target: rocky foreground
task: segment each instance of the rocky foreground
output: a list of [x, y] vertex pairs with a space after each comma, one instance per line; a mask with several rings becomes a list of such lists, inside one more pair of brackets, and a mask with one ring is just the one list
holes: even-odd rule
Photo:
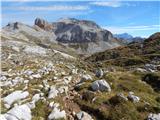
[[42, 120], [49, 119], [47, 120], [65, 119], [72, 120], [76, 119], [78, 120], [107, 119], [118, 120], [118, 116], [122, 119], [126, 119], [130, 120], [146, 118], [149, 120], [159, 120], [160, 114], [156, 113], [159, 111], [159, 94], [153, 90], [153, 88], [145, 82], [142, 82], [139, 73], [144, 74], [150, 72], [158, 73], [159, 66], [157, 65], [146, 64], [143, 69], [141, 68], [136, 68], [130, 71], [126, 71], [125, 69], [114, 67], [98, 68], [94, 68], [89, 64], [79, 60], [75, 58], [69, 58], [65, 56], [59, 55], [56, 54], [53, 59], [49, 59], [45, 56], [41, 55], [42, 56], [37, 55], [21, 53], [15, 53], [5, 49], [2, 52], [3, 59], [2, 63], [1, 82], [1, 113], [0, 120]]

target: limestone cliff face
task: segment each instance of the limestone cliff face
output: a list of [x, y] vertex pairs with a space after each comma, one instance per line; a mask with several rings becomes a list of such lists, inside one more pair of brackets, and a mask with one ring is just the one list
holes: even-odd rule
[[102, 28], [94, 22], [86, 20], [80, 20], [72, 18], [69, 18], [61, 19], [56, 22], [54, 22], [50, 23], [45, 20], [40, 18], [36, 18], [33, 26], [26, 25], [22, 23], [17, 22], [13, 23], [9, 23], [6, 27], [3, 28], [3, 31], [5, 31], [5, 34], [16, 34], [16, 36], [25, 36], [28, 40], [45, 45], [48, 44], [58, 43], [66, 47], [68, 47], [76, 51], [77, 53], [82, 54], [91, 54], [97, 52], [103, 51], [107, 49], [109, 49], [122, 45], [122, 42], [119, 40], [114, 38], [111, 32]]

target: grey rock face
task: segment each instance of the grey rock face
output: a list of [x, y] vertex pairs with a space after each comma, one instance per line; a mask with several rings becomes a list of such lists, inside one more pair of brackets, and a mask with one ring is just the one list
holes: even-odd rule
[[96, 80], [96, 81], [92, 83], [91, 87], [93, 91], [97, 91], [97, 90], [110, 92], [111, 90], [111, 88], [109, 84], [104, 80]]
[[108, 31], [101, 28], [95, 23], [91, 21], [80, 20], [74, 19], [64, 19], [54, 23], [53, 24], [55, 33], [57, 37], [57, 41], [59, 41], [65, 43], [76, 43], [91, 42], [95, 42], [100, 40], [105, 41], [109, 41], [113, 38], [112, 34]]
[[37, 19], [35, 20], [35, 24], [45, 30], [49, 30], [53, 33], [54, 33], [56, 37], [55, 40], [74, 49], [76, 49], [77, 52], [81, 54], [84, 53], [86, 54], [93, 53], [116, 47], [121, 45], [121, 42], [113, 37], [112, 33], [107, 30], [103, 29], [100, 27], [95, 23], [91, 21], [83, 20], [79, 20], [71, 18], [68, 18], [64, 19], [60, 19], [59, 21], [51, 23], [47, 23], [47, 22], [41, 19]]

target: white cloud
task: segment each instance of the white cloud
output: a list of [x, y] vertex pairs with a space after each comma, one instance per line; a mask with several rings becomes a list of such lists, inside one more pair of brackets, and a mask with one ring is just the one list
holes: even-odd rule
[[144, 26], [131, 26], [123, 27], [109, 26], [104, 26], [103, 28], [108, 30], [115, 34], [116, 33], [120, 34], [119, 33], [129, 32], [127, 33], [131, 32], [146, 31], [152, 30], [159, 31], [160, 31], [160, 25], [148, 25]]
[[115, 7], [118, 7], [122, 6], [122, 3], [119, 1], [113, 1], [115, 0], [111, 1], [100, 1], [90, 2], [91, 5], [102, 6], [113, 7], [117, 8]]
[[65, 10], [69, 11], [88, 10], [90, 9], [89, 6], [85, 6], [77, 5], [73, 6], [65, 5], [55, 5], [53, 6], [26, 6], [20, 7], [22, 6], [14, 7], [2, 7], [2, 9], [16, 10], [29, 11], [65, 11]]

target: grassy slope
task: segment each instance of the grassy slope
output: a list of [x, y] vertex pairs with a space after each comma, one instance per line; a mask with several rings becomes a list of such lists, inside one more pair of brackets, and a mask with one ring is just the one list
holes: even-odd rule
[[[160, 57], [160, 39], [159, 35], [152, 36], [143, 43], [143, 49], [139, 43], [133, 43], [129, 45], [124, 47], [120, 47], [103, 52], [95, 54], [85, 59], [93, 66], [97, 67], [107, 68], [109, 64], [109, 66], [113, 66], [117, 69], [115, 72], [110, 72], [105, 74], [102, 78], [106, 80], [111, 86], [112, 90], [110, 93], [104, 92], [97, 92], [93, 94], [89, 92], [90, 90], [90, 86], [92, 82], [88, 82], [86, 83], [78, 89], [76, 89], [82, 96], [82, 100], [77, 96], [74, 101], [80, 105], [81, 109], [86, 111], [93, 115], [96, 120], [142, 120], [146, 119], [149, 113], [160, 113], [160, 98], [159, 91], [157, 91], [157, 85], [155, 88], [155, 84], [150, 85], [143, 82], [144, 78], [149, 75], [151, 80], [156, 78], [158, 83], [160, 79], [159, 72], [155, 74], [146, 73], [144, 74], [126, 70], [124, 67], [130, 67], [135, 66], [139, 67], [145, 63], [149, 62], [156, 57]], [[114, 100], [116, 94], [122, 92], [126, 97], [129, 91], [134, 91], [135, 95], [140, 97], [140, 102], [136, 103], [129, 101]], [[95, 77], [94, 80], [100, 79]], [[96, 98], [93, 103], [93, 98]], [[116, 66], [122, 66], [120, 67], [115, 67]]]
[[[148, 62], [156, 57], [160, 57], [160, 36], [158, 36], [160, 33], [156, 33], [154, 37], [152, 35], [150, 38], [146, 39], [143, 45], [139, 43], [133, 43], [128, 45], [124, 47], [120, 47], [113, 49], [104, 51], [104, 52], [97, 53], [93, 55], [89, 56], [91, 57], [86, 58], [87, 61], [96, 62], [103, 62], [105, 66], [105, 64], [110, 65], [125, 66], [138, 65], [143, 64]], [[156, 36], [158, 37], [155, 37]]]

